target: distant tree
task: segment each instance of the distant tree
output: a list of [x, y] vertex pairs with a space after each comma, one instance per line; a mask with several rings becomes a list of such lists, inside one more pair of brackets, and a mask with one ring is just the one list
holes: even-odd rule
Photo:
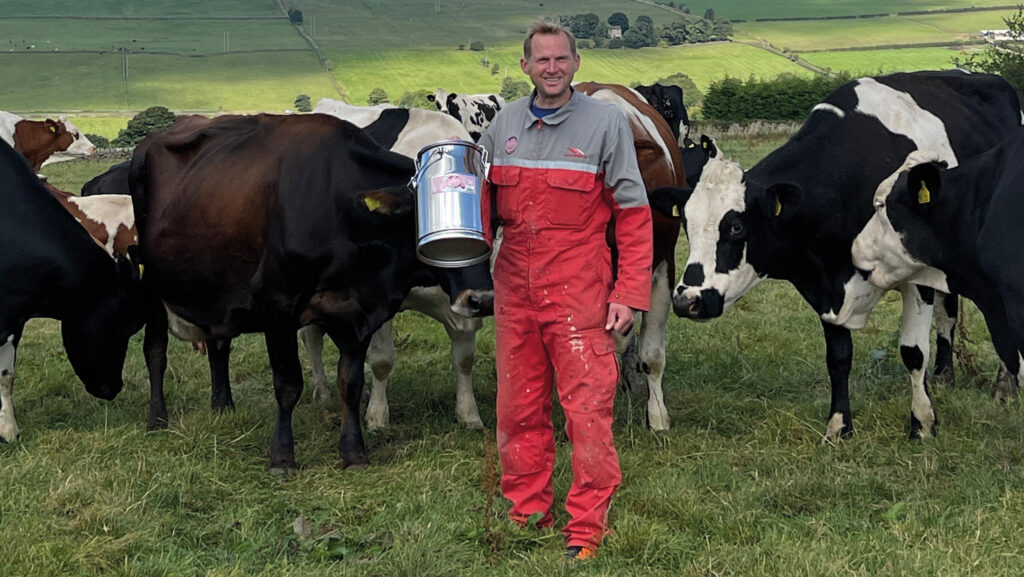
[[619, 26], [624, 34], [629, 28], [629, 20], [627, 16], [623, 13], [619, 12], [614, 12], [607, 20], [609, 26]]
[[296, 111], [303, 112], [310, 112], [312, 109], [310, 96], [305, 94], [299, 94], [294, 101], [294, 107]]
[[469, 46], [471, 51], [482, 51], [486, 48], [483, 42], [478, 40], [479, 41], [473, 41]]
[[588, 39], [594, 37], [597, 27], [601, 20], [599, 16], [593, 13], [575, 14], [569, 18], [569, 27], [574, 36], [578, 39]]
[[609, 26], [606, 21], [600, 21], [595, 29], [593, 41], [596, 48], [600, 48], [604, 46], [608, 39], [608, 34]]
[[715, 16], [715, 12], [712, 8], [708, 8], [705, 12], [704, 18], [707, 20], [713, 21], [717, 18]]
[[510, 77], [503, 78], [500, 94], [505, 100], [509, 102], [524, 96], [528, 96], [531, 92], [530, 84], [525, 81], [517, 81]]
[[491, 75], [497, 75], [500, 71], [500, 64], [494, 62], [490, 69]]
[[641, 15], [634, 20], [634, 25], [630, 30], [636, 30], [642, 34], [644, 38], [644, 46], [656, 46], [658, 40], [655, 34], [653, 21], [649, 16]]
[[993, 44], [987, 44], [984, 50], [967, 55], [963, 58], [957, 57], [952, 60], [954, 65], [971, 71], [997, 74], [1003, 76], [1014, 88], [1020, 97], [1024, 98], [1024, 7], [1018, 6], [1017, 13], [1003, 19], [1012, 40], [1000, 41]]
[[291, 8], [287, 10], [288, 17], [290, 22], [294, 24], [302, 24], [304, 20], [301, 10]]
[[112, 144], [117, 147], [133, 147], [152, 132], [165, 129], [175, 122], [176, 117], [170, 110], [162, 106], [153, 106], [137, 114], [129, 120], [125, 129], [121, 129]]
[[610, 49], [617, 49], [622, 48], [623, 44], [623, 40], [620, 38], [611, 38], [608, 42], [607, 47]]
[[389, 102], [388, 96], [385, 90], [376, 86], [369, 94], [367, 101], [369, 105], [375, 105]]
[[436, 105], [427, 99], [427, 95], [432, 93], [424, 89], [404, 93], [398, 101], [397, 105], [403, 108], [419, 108], [436, 111]]
[[731, 21], [727, 19], [719, 19], [713, 21], [710, 37], [711, 40], [727, 40], [733, 36], [733, 29]]
[[637, 28], [631, 28], [622, 35], [621, 44], [627, 48], [636, 49], [648, 46], [647, 37]]
[[109, 139], [104, 136], [90, 133], [85, 134], [87, 139], [91, 142], [98, 148], [106, 148], [110, 147], [110, 143]]
[[676, 73], [666, 77], [657, 79], [654, 83], [665, 85], [675, 85], [681, 87], [683, 91], [683, 101], [685, 108], [689, 109], [698, 105], [704, 96], [695, 83], [689, 76], [684, 73]]
[[590, 49], [594, 44], [589, 40], [581, 39], [577, 41], [577, 48], [581, 50]]

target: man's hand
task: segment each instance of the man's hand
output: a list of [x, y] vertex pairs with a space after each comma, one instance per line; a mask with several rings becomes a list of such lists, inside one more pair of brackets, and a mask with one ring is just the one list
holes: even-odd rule
[[605, 330], [614, 330], [624, 335], [628, 332], [634, 323], [635, 311], [631, 308], [620, 303], [609, 303], [608, 315]]

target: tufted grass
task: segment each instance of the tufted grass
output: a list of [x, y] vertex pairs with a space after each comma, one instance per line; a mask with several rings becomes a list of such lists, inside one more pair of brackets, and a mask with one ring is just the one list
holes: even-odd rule
[[[705, 324], [670, 318], [665, 393], [674, 428], [654, 434], [643, 427], [645, 396], [623, 393], [617, 398], [614, 429], [625, 479], [610, 513], [615, 530], [595, 562], [569, 567], [561, 560], [562, 538], [558, 531], [518, 531], [503, 520], [505, 504], [495, 490], [493, 434], [457, 426], [446, 335], [439, 325], [414, 312], [400, 314], [394, 328], [400, 356], [390, 386], [392, 427], [367, 437], [371, 467], [361, 471], [342, 470], [337, 457], [338, 407], [315, 405], [308, 390], [295, 413], [298, 477], [281, 483], [265, 471], [267, 445], [275, 413], [263, 339], [251, 334], [235, 340], [230, 375], [238, 410], [220, 415], [210, 412], [207, 363], [186, 344], [172, 340], [167, 387], [171, 425], [166, 431], [145, 431], [148, 391], [138, 335], [133, 339], [125, 369], [126, 389], [111, 403], [91, 398], [70, 371], [54, 321], [34, 320], [26, 330], [17, 365], [16, 407], [23, 438], [0, 447], [0, 554], [4, 576], [65, 575], [293, 576], [534, 575], [777, 576], [1018, 575], [1024, 559], [1019, 546], [1024, 536], [1024, 423], [1019, 402], [1000, 406], [987, 393], [997, 365], [978, 311], [965, 305], [970, 364], [958, 365], [958, 386], [934, 391], [941, 429], [938, 438], [910, 443], [906, 438], [910, 399], [908, 381], [898, 355], [899, 295], [886, 295], [866, 328], [855, 334], [851, 389], [856, 435], [831, 447], [821, 443], [829, 396], [820, 323], [787, 284], [766, 280], [722, 318]], [[494, 424], [493, 323], [489, 319], [478, 337], [475, 376], [477, 398], [485, 424]], [[718, 144], [747, 167], [783, 139], [721, 136]], [[106, 166], [92, 161], [47, 166], [43, 171], [72, 190]], [[559, 451], [555, 477], [556, 499], [562, 501], [571, 479], [565, 438], [557, 409]], [[328, 344], [329, 375], [337, 352]], [[556, 524], [565, 523], [565, 511], [555, 509]], [[677, 259], [685, 259], [685, 240], [680, 240]]]

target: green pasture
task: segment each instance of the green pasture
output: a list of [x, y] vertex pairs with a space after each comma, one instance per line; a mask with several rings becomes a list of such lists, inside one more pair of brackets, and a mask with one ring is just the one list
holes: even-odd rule
[[708, 8], [713, 9], [718, 17], [751, 20], [762, 18], [779, 18], [845, 16], [865, 14], [892, 14], [903, 11], [932, 10], [970, 7], [1003, 6], [1011, 4], [1001, 0], [964, 1], [960, 0], [898, 0], [894, 1], [876, 0], [843, 1], [823, 0], [797, 0], [782, 2], [766, 2], [759, 0], [699, 0], [684, 3], [693, 13], [703, 15]]
[[128, 78], [127, 89], [122, 79], [123, 63], [120, 54], [57, 54], [11, 55], [0, 52], [0, 77], [22, 79], [18, 82], [0, 85], [0, 100], [4, 109], [20, 113], [45, 112], [134, 112], [157, 104], [178, 111], [257, 111], [280, 112], [292, 107], [297, 94], [330, 94], [333, 89], [328, 79], [318, 68], [316, 59], [310, 52], [278, 52], [247, 54], [228, 54], [196, 58], [161, 55], [127, 55]]
[[[1002, 19], [1012, 14], [1013, 10], [929, 16], [897, 17], [845, 20], [785, 22], [751, 22], [735, 25], [738, 32], [767, 40], [777, 47], [790, 51], [799, 52], [828, 49], [965, 41], [978, 41], [978, 30], [1005, 28]], [[743, 35], [737, 34], [736, 38], [741, 39]]]
[[7, 52], [35, 51], [46, 52], [89, 51], [115, 51], [122, 48], [135, 52], [168, 52], [187, 55], [217, 54], [229, 51], [275, 50], [306, 50], [309, 46], [283, 17], [275, 20], [106, 20], [62, 19], [58, 27], [52, 19], [0, 19], [0, 51]]
[[937, 48], [918, 48], [829, 52], [818, 52], [801, 55], [804, 59], [816, 65], [836, 72], [848, 71], [855, 75], [870, 75], [903, 71], [948, 69], [953, 67], [953, 58], [963, 57], [967, 54], [959, 48]]
[[171, 3], [149, 0], [48, 0], [44, 3], [36, 0], [4, 0], [2, 18], [52, 16], [56, 15], [74, 17], [164, 18], [185, 17], [201, 18], [276, 17], [285, 18], [275, 0], [219, 0], [212, 2], [201, 0], [175, 0]]
[[[396, 101], [404, 92], [422, 89], [433, 90], [440, 87], [465, 92], [499, 92], [505, 73], [516, 80], [527, 80], [520, 67], [522, 44], [492, 48], [482, 52], [436, 49], [412, 51], [366, 52], [331, 55], [335, 74], [346, 88], [350, 102], [363, 104], [372, 88], [381, 87]], [[782, 73], [807, 74], [811, 72], [785, 59], [746, 45], [732, 42], [668, 48], [647, 48], [636, 50], [581, 50], [581, 67], [575, 79], [629, 84], [649, 82], [681, 72], [690, 76], [701, 89], [706, 89], [710, 82], [727, 76], [772, 78]], [[499, 74], [493, 76], [479, 61], [486, 56], [491, 64], [500, 64]]]
[[[819, 320], [787, 284], [766, 280], [718, 320], [702, 324], [670, 318], [664, 388], [674, 428], [658, 435], [643, 428], [644, 394], [618, 394], [614, 426], [624, 479], [609, 516], [614, 529], [596, 561], [570, 567], [561, 560], [563, 541], [558, 531], [519, 531], [503, 519], [507, 504], [497, 493], [493, 433], [465, 430], [454, 422], [454, 394], [447, 338], [441, 326], [414, 312], [400, 314], [394, 326], [399, 358], [389, 388], [392, 427], [366, 436], [371, 466], [361, 471], [342, 470], [336, 455], [340, 418], [336, 405], [317, 406], [307, 390], [294, 415], [298, 476], [283, 483], [266, 473], [266, 451], [275, 409], [263, 339], [251, 334], [234, 341], [231, 369], [236, 412], [210, 413], [207, 362], [186, 344], [172, 340], [166, 385], [171, 423], [166, 431], [145, 432], [148, 392], [138, 334], [129, 349], [124, 391], [111, 403], [91, 398], [75, 378], [61, 348], [57, 322], [38, 320], [28, 324], [19, 352], [15, 401], [22, 439], [0, 447], [0, 555], [5, 576], [65, 575], [288, 576], [614, 575], [691, 576], [1017, 576], [1024, 565], [1024, 422], [1020, 402], [1004, 406], [990, 399], [987, 389], [997, 365], [979, 312], [967, 304], [955, 386], [932, 390], [941, 424], [938, 438], [912, 443], [905, 438], [910, 405], [909, 381], [899, 357], [899, 295], [887, 294], [864, 330], [855, 333], [851, 389], [856, 435], [831, 447], [820, 442], [830, 397]], [[493, 324], [489, 318], [478, 338], [474, 380], [484, 424], [494, 425]], [[750, 134], [742, 137], [719, 135], [719, 146], [747, 167], [782, 140]], [[43, 171], [73, 191], [108, 163], [86, 161], [47, 166]], [[555, 409], [559, 461], [554, 474], [556, 502], [562, 503], [571, 478], [561, 414]], [[337, 352], [327, 345], [328, 373], [333, 375]], [[677, 263], [685, 262], [686, 242], [679, 240]], [[556, 505], [556, 524], [564, 524], [567, 514]]]

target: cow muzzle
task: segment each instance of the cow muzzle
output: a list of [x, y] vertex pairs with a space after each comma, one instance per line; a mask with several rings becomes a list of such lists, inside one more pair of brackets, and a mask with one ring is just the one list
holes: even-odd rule
[[451, 305], [452, 312], [461, 316], [470, 317], [477, 317], [492, 316], [494, 313], [494, 290], [464, 290], [454, 299]]
[[673, 310], [677, 316], [694, 320], [705, 320], [719, 317], [724, 312], [724, 299], [715, 289], [704, 289], [692, 296], [686, 295], [686, 287], [679, 286], [672, 298]]

